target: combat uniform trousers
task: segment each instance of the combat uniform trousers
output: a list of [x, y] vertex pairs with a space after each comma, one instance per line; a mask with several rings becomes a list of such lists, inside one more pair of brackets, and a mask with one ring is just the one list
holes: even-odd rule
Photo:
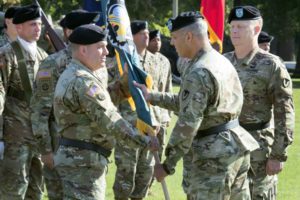
[[152, 178], [154, 170], [154, 165], [155, 163], [153, 154], [149, 150], [145, 148], [138, 148], [134, 149], [130, 147], [121, 145], [117, 143], [115, 150], [115, 162], [117, 166], [117, 172], [116, 170], [115, 180], [113, 188], [115, 197], [115, 199], [126, 200], [129, 198], [134, 199], [142, 199], [147, 195], [148, 191]]
[[56, 169], [49, 169], [48, 167], [44, 166], [43, 171], [44, 179], [47, 191], [48, 197], [49, 200], [60, 200], [63, 198], [62, 195], [62, 186], [61, 181], [57, 172]]
[[[46, 166], [45, 165], [43, 171], [44, 175], [44, 179], [48, 195], [48, 199], [51, 200], [61, 200], [63, 197], [62, 185], [58, 172], [57, 173], [56, 169], [50, 169]], [[52, 142], [51, 140], [52, 144], [53, 151], [55, 151], [58, 147], [58, 133], [56, 125], [54, 122], [54, 119], [51, 118], [50, 131]]]
[[167, 125], [165, 124], [161, 124], [159, 131], [157, 135], [158, 140], [160, 145], [159, 150], [159, 156], [160, 160], [162, 160], [162, 156], [163, 154], [164, 148], [166, 144], [165, 139], [166, 141], [167, 129]]
[[251, 171], [249, 171], [250, 183], [250, 189], [253, 200], [276, 200], [278, 178], [277, 175], [270, 176], [266, 174], [266, 170], [267, 158], [269, 154], [271, 146], [269, 146], [273, 141], [272, 131], [269, 131], [273, 128], [268, 128], [260, 131], [249, 131], [252, 135], [258, 142], [260, 146], [258, 150], [251, 152]]
[[5, 151], [3, 163], [3, 176], [1, 184], [1, 200], [24, 200], [22, 199], [38, 200], [42, 199], [43, 191], [43, 182], [42, 169], [43, 167], [40, 154], [37, 146], [34, 142], [34, 138], [21, 138], [29, 142], [19, 142], [20, 138], [20, 133], [26, 137], [26, 135], [32, 135], [31, 125], [26, 126], [22, 125], [17, 121], [10, 121], [5, 123], [4, 130]]
[[63, 193], [63, 200], [105, 200], [106, 181], [105, 178], [107, 171], [107, 158], [106, 158], [98, 153], [87, 150], [81, 150], [77, 148], [60, 146], [54, 157], [54, 161], [55, 169], [58, 173], [61, 180]]
[[192, 164], [190, 165], [191, 171], [189, 175], [190, 180], [189, 181], [190, 184], [188, 194], [188, 200], [220, 200], [218, 199], [227, 200], [250, 200], [250, 194], [247, 174], [250, 167], [250, 152], [243, 149], [241, 147], [236, 141], [230, 132], [231, 131], [225, 131], [218, 134], [208, 136], [201, 138], [195, 138], [192, 144], [191, 150], [192, 158]]

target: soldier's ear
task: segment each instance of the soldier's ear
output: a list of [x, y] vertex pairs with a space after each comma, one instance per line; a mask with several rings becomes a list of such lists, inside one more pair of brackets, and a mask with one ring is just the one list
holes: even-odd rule
[[261, 28], [258, 24], [254, 27], [255, 35], [259, 35], [260, 31], [261, 33]]
[[87, 50], [87, 46], [83, 45], [79, 45], [79, 50], [78, 48], [80, 55], [85, 56], [86, 56], [87, 52], [88, 54]]

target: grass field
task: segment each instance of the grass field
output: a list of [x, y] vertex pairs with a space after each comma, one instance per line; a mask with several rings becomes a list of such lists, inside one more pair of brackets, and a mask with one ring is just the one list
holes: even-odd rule
[[[300, 79], [293, 79], [294, 89], [294, 101], [296, 112], [296, 121], [295, 136], [293, 145], [289, 148], [289, 158], [287, 163], [285, 164], [283, 172], [280, 173], [279, 178], [278, 196], [278, 200], [296, 200], [300, 199], [300, 140], [297, 134], [299, 133], [300, 127]], [[166, 178], [166, 180], [171, 200], [182, 200], [186, 199], [181, 187], [182, 171], [182, 161], [177, 166], [175, 175]], [[114, 198], [113, 194], [112, 187], [114, 180], [115, 169], [115, 165], [113, 162], [109, 165], [109, 170], [107, 176], [107, 183], [106, 200], [113, 200]], [[151, 192], [145, 200], [164, 200], [164, 198], [160, 183], [155, 183], [153, 187], [151, 188]], [[171, 125], [168, 132], [169, 134], [173, 127], [176, 119], [174, 117]], [[177, 91], [179, 87], [174, 87], [175, 91]], [[113, 161], [113, 157], [111, 157], [112, 162]], [[47, 196], [43, 199], [46, 200]]]

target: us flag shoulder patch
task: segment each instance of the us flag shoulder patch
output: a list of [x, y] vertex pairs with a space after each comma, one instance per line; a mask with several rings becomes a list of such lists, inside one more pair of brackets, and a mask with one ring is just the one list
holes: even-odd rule
[[88, 90], [86, 93], [88, 96], [92, 97], [96, 97], [96, 94], [97, 96], [100, 92], [100, 89], [97, 85], [93, 84]]
[[47, 71], [39, 71], [38, 74], [38, 78], [42, 78], [40, 79], [46, 78], [50, 78], [51, 76], [51, 72]]

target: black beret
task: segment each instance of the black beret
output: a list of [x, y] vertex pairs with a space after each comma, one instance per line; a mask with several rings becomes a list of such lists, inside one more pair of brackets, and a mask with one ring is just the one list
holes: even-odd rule
[[13, 23], [15, 24], [19, 24], [23, 23], [27, 21], [33, 20], [41, 17], [41, 10], [39, 6], [32, 4], [33, 5], [29, 5], [21, 7], [18, 9], [13, 18]]
[[267, 33], [268, 32], [261, 31], [258, 37], [258, 42], [259, 44], [264, 43], [268, 43], [270, 42], [275, 38]]
[[74, 30], [70, 35], [69, 37], [69, 41], [72, 43], [84, 45], [87, 45], [96, 43], [100, 41], [106, 41], [107, 33], [107, 32], [98, 26], [93, 24], [85, 24], [87, 25], [83, 25], [76, 28]]
[[158, 37], [160, 38], [160, 31], [158, 30], [153, 30], [149, 32], [149, 41], [150, 41], [155, 38]]
[[5, 15], [4, 17], [9, 19], [13, 18], [15, 14], [20, 8], [20, 7], [19, 7], [14, 6], [10, 7], [6, 10]]
[[168, 28], [170, 31], [171, 32], [175, 31], [184, 27], [192, 24], [196, 22], [201, 19], [205, 19], [204, 18], [198, 11], [194, 12], [195, 11], [190, 11], [188, 12], [179, 13], [181, 14], [174, 18], [170, 18], [167, 23]]
[[229, 23], [233, 20], [255, 20], [261, 18], [261, 16], [260, 11], [256, 8], [252, 6], [236, 6], [238, 7], [234, 7], [231, 11], [228, 18], [228, 23]]
[[148, 25], [147, 21], [137, 20], [135, 20], [131, 22], [131, 30], [132, 34], [135, 34], [142, 30], [148, 29]]
[[66, 22], [65, 24], [66, 20], [66, 17], [62, 18], [59, 22], [59, 24], [62, 28], [66, 28]]
[[64, 23], [65, 27], [72, 30], [79, 26], [87, 24], [94, 23], [97, 21], [98, 21], [100, 14], [99, 12], [88, 12], [84, 10], [76, 10], [69, 13], [65, 16], [65, 21]]

